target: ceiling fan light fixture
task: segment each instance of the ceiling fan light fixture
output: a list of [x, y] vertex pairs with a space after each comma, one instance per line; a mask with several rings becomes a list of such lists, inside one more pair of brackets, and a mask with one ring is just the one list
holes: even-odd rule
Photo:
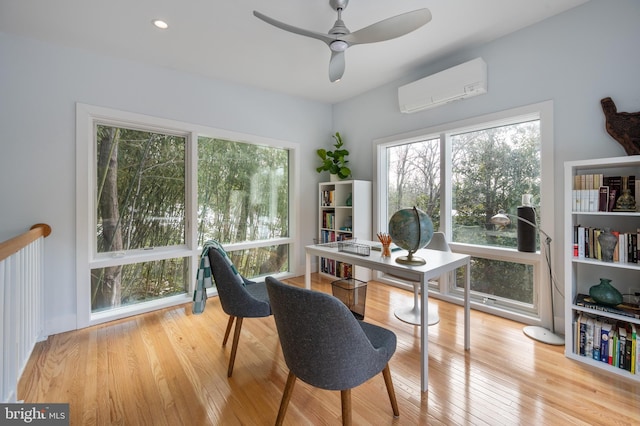
[[349, 47], [348, 43], [342, 40], [335, 40], [337, 41], [333, 41], [330, 45], [330, 49], [334, 52], [343, 52]]

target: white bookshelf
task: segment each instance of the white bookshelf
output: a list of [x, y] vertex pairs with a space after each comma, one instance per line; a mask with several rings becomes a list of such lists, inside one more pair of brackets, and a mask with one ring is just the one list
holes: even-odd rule
[[[370, 181], [356, 180], [343, 180], [345, 181], [326, 182], [320, 183], [318, 197], [319, 202], [318, 233], [318, 243], [324, 243], [337, 242], [350, 239], [363, 240], [371, 240], [372, 220], [372, 185]], [[357, 266], [342, 264], [331, 259], [319, 258], [318, 268], [319, 272], [334, 277], [343, 278], [345, 272], [350, 269], [352, 277], [367, 282], [371, 276], [370, 270]]]
[[[586, 228], [601, 229], [606, 227], [621, 232], [639, 233], [640, 227], [640, 212], [628, 212], [576, 211], [576, 202], [574, 194], [574, 179], [575, 175], [601, 174], [606, 177], [617, 176], [634, 176], [640, 180], [640, 157], [632, 156], [590, 160], [565, 162], [564, 190], [565, 202], [564, 246], [565, 286], [565, 334], [566, 340], [565, 353], [567, 357], [616, 376], [622, 376], [640, 383], [640, 371], [633, 373], [622, 368], [584, 356], [580, 355], [579, 333], [576, 329], [576, 321], [581, 313], [598, 318], [613, 324], [620, 323], [634, 324], [640, 335], [640, 319], [592, 309], [575, 305], [576, 294], [589, 294], [590, 287], [599, 283], [601, 278], [612, 279], [611, 284], [623, 294], [640, 292], [640, 263], [618, 262], [604, 262], [595, 258], [583, 258], [574, 256], [575, 227], [579, 225]], [[630, 297], [626, 296], [624, 301], [633, 301]]]

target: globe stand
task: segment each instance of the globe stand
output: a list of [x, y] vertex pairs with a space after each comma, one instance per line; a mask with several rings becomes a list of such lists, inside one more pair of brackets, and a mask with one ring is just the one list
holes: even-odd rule
[[407, 256], [403, 256], [396, 258], [396, 262], [402, 264], [416, 266], [422, 265], [426, 264], [426, 260], [422, 258], [417, 256], [413, 256], [414, 251], [410, 250]]

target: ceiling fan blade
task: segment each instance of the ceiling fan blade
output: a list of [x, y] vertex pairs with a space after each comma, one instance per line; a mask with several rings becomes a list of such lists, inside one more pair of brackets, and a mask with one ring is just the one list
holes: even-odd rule
[[336, 39], [326, 34], [325, 34], [300, 28], [278, 21], [263, 14], [259, 12], [254, 10], [253, 12], [254, 16], [255, 16], [263, 21], [283, 30], [304, 36], [320, 40], [324, 42], [328, 45]]
[[329, 73], [330, 81], [333, 82], [339, 81], [342, 77], [344, 73], [345, 69], [345, 52], [343, 51], [338, 52], [332, 51], [332, 55], [330, 60], [329, 69]]
[[431, 21], [432, 17], [431, 13], [428, 8], [423, 8], [392, 17], [378, 22], [339, 38], [345, 41], [351, 45], [371, 43], [384, 41], [399, 37], [409, 33], [421, 27]]

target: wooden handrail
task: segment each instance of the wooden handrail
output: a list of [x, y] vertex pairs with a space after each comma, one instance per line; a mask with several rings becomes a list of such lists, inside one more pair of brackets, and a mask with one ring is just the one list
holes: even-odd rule
[[48, 224], [40, 223], [32, 226], [29, 231], [6, 241], [0, 243], [0, 261], [2, 261], [20, 250], [42, 236], [47, 238], [51, 233], [51, 228]]

